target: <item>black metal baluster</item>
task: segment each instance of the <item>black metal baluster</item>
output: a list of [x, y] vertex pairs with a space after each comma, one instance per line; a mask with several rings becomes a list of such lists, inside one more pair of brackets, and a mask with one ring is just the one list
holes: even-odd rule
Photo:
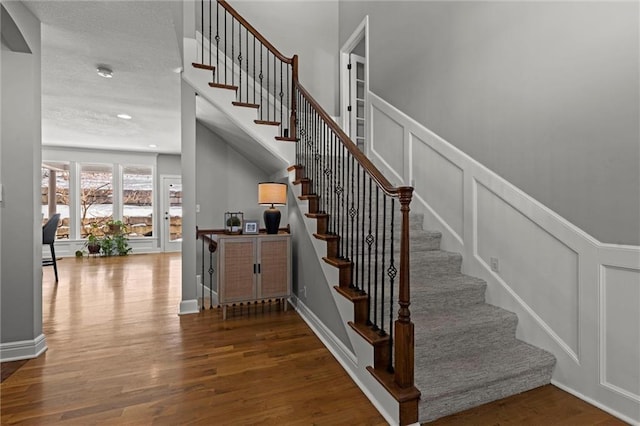
[[[366, 238], [368, 258], [367, 263], [367, 274], [368, 290], [371, 294], [371, 286], [372, 282], [371, 271], [372, 258], [371, 260], [372, 252], [372, 245], [374, 241], [372, 233], [372, 181], [370, 177], [368, 177], [368, 196], [369, 196], [367, 208], [368, 214], [368, 230]], [[373, 295], [374, 298], [373, 309], [374, 314], [373, 319], [373, 328], [375, 329], [377, 325], [377, 290], [374, 286]]]
[[224, 17], [224, 75], [225, 73], [224, 81], [225, 86], [227, 83], [227, 30], [227, 11], [225, 8]]
[[260, 72], [259, 76], [260, 84], [259, 90], [260, 96], [260, 120], [264, 120], [263, 117], [263, 80], [264, 76], [263, 71], [263, 45], [261, 41], [260, 43]]
[[216, 44], [216, 71], [214, 71], [215, 82], [219, 84], [219, 74], [220, 76], [219, 67], [219, 52], [220, 54], [219, 47], [220, 38], [219, 33], [219, 11], [220, 7], [216, 1], [217, 8], [216, 6], [216, 38], [215, 36]]
[[204, 252], [205, 248], [205, 242], [204, 235], [201, 236], [202, 240], [202, 250], [201, 261], [202, 261], [201, 268], [201, 286], [202, 298], [201, 309], [203, 310], [205, 309], [204, 304], [204, 268], [205, 256]]
[[[343, 210], [344, 218], [344, 224], [343, 235], [345, 239], [345, 259], [350, 261], [351, 257], [349, 250], [351, 246], [351, 242], [349, 230], [350, 220], [349, 222], [350, 199], [350, 193], [352, 186], [352, 182], [348, 179], [350, 179], [350, 171], [351, 171], [349, 159], [349, 154], [347, 149], [345, 145], [343, 145], [343, 153], [345, 157], [346, 167], [345, 172], [345, 176], [344, 181], [346, 200]], [[351, 270], [353, 276], [353, 266]]]
[[[374, 304], [377, 310], [378, 302], [378, 295], [380, 292], [378, 286], [378, 263], [379, 231], [379, 189], [376, 184], [375, 193], [375, 236], [374, 240], [375, 244], [374, 253], [374, 288], [375, 300]], [[376, 330], [379, 328], [376, 314], [374, 311], [374, 325], [373, 329]], [[381, 301], [380, 305], [383, 305], [384, 301], [384, 289], [382, 289]], [[382, 324], [382, 315], [380, 318], [380, 324]]]
[[280, 90], [279, 94], [280, 100], [280, 110], [281, 136], [285, 136], [285, 124], [283, 120], [283, 98], [284, 94], [283, 89], [283, 65], [282, 61], [278, 61], [280, 62]]
[[390, 345], [389, 346], [389, 363], [388, 370], [391, 374], [394, 371], [393, 366], [393, 316], [394, 294], [394, 283], [397, 272], [397, 270], [394, 265], [394, 259], [395, 255], [394, 250], [394, 227], [395, 205], [395, 199], [391, 198], [391, 225], [390, 230], [391, 236], [390, 259], [390, 265], [387, 271], [387, 273], [390, 279], [390, 303], [389, 326]]
[[269, 63], [269, 53], [270, 53], [267, 49], [266, 54], [266, 86], [267, 84], [266, 91], [266, 120], [269, 121], [270, 119], [270, 113], [269, 115], [270, 107], [270, 101], [269, 97], [270, 97], [269, 87], [270, 81], [269, 74], [270, 70]]
[[249, 103], [249, 88], [248, 90], [249, 82], [249, 49], [248, 38], [249, 31], [245, 27], [245, 36], [246, 56], [245, 75], [246, 85], [245, 89], [246, 97], [246, 102]]
[[[371, 325], [371, 311], [372, 307], [371, 298], [371, 290], [370, 281], [365, 280], [365, 239], [366, 241], [365, 227], [366, 181], [365, 176], [366, 176], [364, 168], [360, 167], [362, 178], [361, 184], [362, 190], [362, 196], [360, 201], [361, 207], [360, 211], [361, 221], [361, 247], [360, 251], [361, 263], [361, 272], [360, 276], [363, 283], [366, 281], [367, 288], [368, 306], [369, 306], [367, 314], [367, 325]], [[364, 285], [362, 287], [364, 291]]]
[[276, 57], [274, 53], [273, 55], [273, 72], [272, 76], [273, 80], [273, 91], [274, 89], [273, 96], [273, 122], [277, 121], [277, 92], [277, 82], [276, 61]]
[[359, 168], [359, 164], [356, 165], [355, 161], [355, 157], [352, 156], [352, 186], [351, 190], [352, 194], [352, 204], [350, 213], [351, 217], [351, 228], [352, 232], [351, 237], [352, 253], [351, 257], [353, 264], [353, 272], [354, 278], [352, 281], [355, 288], [361, 291], [361, 284], [359, 280], [359, 269], [357, 252], [358, 246], [356, 239], [359, 216], [358, 217], [359, 200], [355, 198], [357, 194], [359, 199]]
[[238, 94], [238, 98], [239, 102], [242, 102], [242, 59], [243, 61], [242, 52], [242, 39], [241, 35], [242, 25], [241, 26], [239, 22], [238, 27], [238, 31], [239, 53], [237, 60], [238, 58], [239, 66], [239, 77]]
[[209, 301], [210, 299], [210, 305], [209, 309], [213, 309], [212, 301], [212, 297], [213, 277], [214, 272], [213, 265], [213, 251], [209, 249], [209, 260], [210, 264], [209, 268], [210, 280], [209, 290], [210, 296]]
[[381, 311], [381, 326], [380, 335], [385, 337], [386, 333], [384, 330], [384, 305], [385, 283], [384, 272], [385, 264], [385, 260], [386, 230], [386, 205], [387, 195], [383, 194], [383, 242], [382, 250], [381, 273], [382, 296]]
[[232, 71], [231, 73], [232, 77], [232, 86], [235, 85], [235, 42], [234, 37], [235, 39], [234, 29], [235, 21], [235, 17], [232, 16], [231, 21], [231, 31], [232, 35], [231, 42], [231, 55]]
[[257, 103], [256, 102], [256, 50], [256, 38], [254, 34], [253, 37], [253, 104]]
[[[212, 5], [211, 0], [209, 0], [209, 65], [212, 65], [212, 14]], [[215, 69], [213, 72], [215, 73]]]
[[201, 0], [201, 63], [205, 64], [204, 59], [204, 9], [204, 0]]

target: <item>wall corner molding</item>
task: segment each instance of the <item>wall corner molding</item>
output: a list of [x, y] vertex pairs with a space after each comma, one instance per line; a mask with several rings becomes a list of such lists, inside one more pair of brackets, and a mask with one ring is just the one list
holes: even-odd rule
[[28, 359], [36, 358], [46, 351], [48, 349], [44, 334], [41, 334], [32, 340], [26, 340], [3, 343], [0, 343], [0, 362], [14, 361]]

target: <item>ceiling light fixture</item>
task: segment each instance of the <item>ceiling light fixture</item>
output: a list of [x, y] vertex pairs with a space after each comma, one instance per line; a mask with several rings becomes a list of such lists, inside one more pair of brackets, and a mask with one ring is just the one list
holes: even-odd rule
[[108, 68], [103, 66], [99, 66], [97, 69], [98, 75], [104, 78], [112, 78], [113, 76], [113, 72], [112, 70]]
[[157, 145], [155, 144], [149, 144], [148, 147], [153, 148], [157, 148]]
[[128, 120], [132, 119], [132, 116], [131, 116], [127, 114], [118, 114], [117, 117], [121, 119]]

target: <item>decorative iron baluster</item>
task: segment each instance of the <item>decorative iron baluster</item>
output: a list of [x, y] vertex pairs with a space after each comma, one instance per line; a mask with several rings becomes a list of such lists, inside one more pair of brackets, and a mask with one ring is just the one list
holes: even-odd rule
[[205, 252], [204, 253], [205, 241], [204, 236], [201, 236], [202, 242], [201, 268], [201, 291], [202, 295], [201, 304], [201, 310], [205, 310], [204, 303], [204, 293], [205, 291], [204, 286], [204, 282]]
[[253, 39], [253, 78], [254, 82], [253, 87], [253, 104], [256, 104], [256, 86], [255, 82], [256, 74], [256, 38], [254, 34]]
[[269, 53], [270, 53], [267, 49], [266, 56], [266, 86], [267, 84], [266, 91], [266, 120], [270, 120], [270, 116], [269, 111], [270, 110], [269, 87], [270, 82], [269, 73], [270, 69], [269, 64]]
[[[368, 179], [369, 190], [368, 193], [369, 196], [367, 209], [368, 211], [368, 231], [365, 239], [366, 239], [368, 255], [367, 268], [367, 272], [368, 292], [371, 293], [371, 266], [372, 246], [374, 239], [371, 228], [372, 224], [372, 180], [370, 176]], [[373, 311], [374, 315], [372, 324], [375, 331], [377, 324], [377, 293], [374, 287], [374, 296]]]
[[225, 8], [224, 21], [224, 75], [225, 73], [224, 81], [225, 86], [227, 83], [227, 30], [227, 11]]
[[[382, 196], [383, 203], [382, 214], [382, 221], [383, 225], [382, 232], [382, 242], [381, 275], [381, 288], [383, 289], [383, 293], [382, 301], [381, 305], [384, 305], [385, 274], [384, 269], [386, 265], [385, 260], [386, 262], [386, 234], [387, 224], [386, 220], [387, 208], [387, 195], [383, 193]], [[381, 336], [384, 336], [384, 309], [382, 309], [381, 316]], [[393, 234], [391, 234], [391, 239], [393, 239]], [[390, 317], [391, 315], [391, 311], [390, 309]]]
[[280, 100], [280, 118], [281, 136], [284, 136], [285, 131], [284, 133], [285, 124], [283, 120], [283, 98], [284, 94], [283, 89], [283, 65], [282, 61], [278, 61], [280, 62], [280, 90], [279, 94]]
[[260, 84], [259, 90], [260, 94], [260, 120], [263, 120], [263, 109], [264, 111], [263, 104], [263, 80], [264, 76], [263, 71], [263, 45], [261, 41], [260, 43], [260, 72], [259, 76]]
[[220, 75], [219, 68], [220, 67], [219, 62], [219, 56], [220, 52], [219, 47], [220, 40], [219, 31], [219, 12], [220, 6], [219, 6], [216, 1], [217, 6], [216, 11], [216, 34], [215, 38], [216, 42], [216, 71], [214, 71], [215, 82], [218, 83], [220, 82], [219, 75]]
[[246, 61], [245, 69], [246, 79], [245, 77], [246, 82], [246, 86], [245, 90], [246, 96], [246, 102], [249, 103], [249, 88], [248, 90], [249, 82], [249, 45], [248, 41], [249, 39], [248, 35], [249, 33], [248, 29], [245, 29], [245, 37], [246, 55], [247, 57], [245, 63]]
[[[209, 38], [208, 36], [209, 42], [209, 65], [212, 65], [212, 13], [212, 5], [211, 0], [209, 0]], [[204, 34], [204, 30], [203, 28], [203, 32]], [[215, 73], [215, 69], [213, 72]]]
[[238, 98], [239, 102], [242, 102], [242, 59], [243, 61], [242, 52], [242, 39], [241, 35], [242, 31], [242, 24], [241, 26], [239, 22], [238, 27], [238, 35], [239, 53], [237, 58], [239, 63], [239, 77], [238, 94]]
[[231, 71], [232, 81], [232, 85], [235, 85], [235, 47], [234, 38], [235, 36], [234, 31], [235, 19], [232, 15], [231, 22], [231, 35], [232, 33], [231, 42], [231, 61], [232, 67]]
[[[378, 284], [378, 263], [379, 231], [379, 189], [376, 184], [375, 191], [375, 237], [374, 260], [374, 288], [375, 300], [374, 305], [376, 310], [378, 308], [378, 304], [377, 299], [379, 293]], [[374, 325], [373, 329], [375, 330], [383, 327], [378, 327], [377, 315], [376, 315], [374, 310]], [[384, 288], [380, 288], [381, 296], [381, 301], [380, 306], [384, 306]], [[383, 322], [383, 311], [381, 311], [380, 318], [380, 324], [384, 323]]]
[[395, 204], [395, 199], [391, 198], [391, 207], [390, 211], [391, 217], [391, 224], [390, 231], [391, 235], [390, 260], [390, 265], [387, 271], [390, 281], [390, 296], [389, 333], [390, 340], [389, 351], [389, 363], [388, 370], [390, 373], [394, 373], [393, 362], [393, 324], [394, 286], [395, 278], [397, 274], [397, 270], [394, 264], [394, 259], [395, 255], [394, 250], [394, 226]]
[[[213, 251], [209, 249], [209, 270], [208, 270], [210, 278], [210, 283], [209, 288], [210, 292], [210, 296], [209, 301], [210, 299], [210, 305], [209, 309], [213, 309], [212, 300], [213, 275], [214, 274], [213, 261]], [[211, 240], [211, 235], [209, 237]]]

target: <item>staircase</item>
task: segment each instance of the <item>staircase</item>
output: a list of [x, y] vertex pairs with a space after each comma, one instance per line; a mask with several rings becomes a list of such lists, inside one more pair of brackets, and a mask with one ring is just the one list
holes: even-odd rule
[[[297, 80], [297, 57], [285, 58], [223, 0], [214, 4], [201, 2], [202, 29], [210, 29], [198, 40], [201, 47], [199, 58], [192, 66], [204, 75], [211, 73], [210, 89], [226, 93], [216, 103], [229, 114], [255, 114], [251, 126], [278, 128], [260, 147], [273, 156], [291, 163], [292, 183], [299, 188], [300, 199], [306, 206], [306, 216], [316, 222], [315, 229], [306, 230], [316, 239], [327, 242], [322, 261], [338, 270], [335, 293], [353, 303], [353, 312], [347, 326], [372, 347], [373, 361], [366, 369], [397, 402], [397, 421], [401, 424], [425, 422], [549, 383], [555, 360], [552, 355], [515, 338], [517, 318], [514, 314], [484, 302], [485, 282], [461, 273], [461, 255], [440, 250], [440, 233], [422, 230], [422, 215], [410, 214], [412, 187], [393, 187], [348, 138]], [[295, 145], [295, 153], [281, 144]], [[205, 23], [206, 14], [216, 21]], [[228, 26], [232, 33], [219, 30]], [[263, 50], [267, 66], [263, 68]]]
[[483, 280], [462, 274], [460, 270], [462, 259], [459, 254], [439, 250], [440, 234], [421, 230], [416, 230], [412, 232], [411, 245], [412, 320], [415, 325], [415, 376], [416, 386], [422, 394], [419, 406], [419, 422], [431, 421], [476, 406], [535, 388], [549, 383], [555, 362], [553, 355], [516, 339], [515, 334], [517, 319], [515, 314], [484, 302], [485, 284]]

